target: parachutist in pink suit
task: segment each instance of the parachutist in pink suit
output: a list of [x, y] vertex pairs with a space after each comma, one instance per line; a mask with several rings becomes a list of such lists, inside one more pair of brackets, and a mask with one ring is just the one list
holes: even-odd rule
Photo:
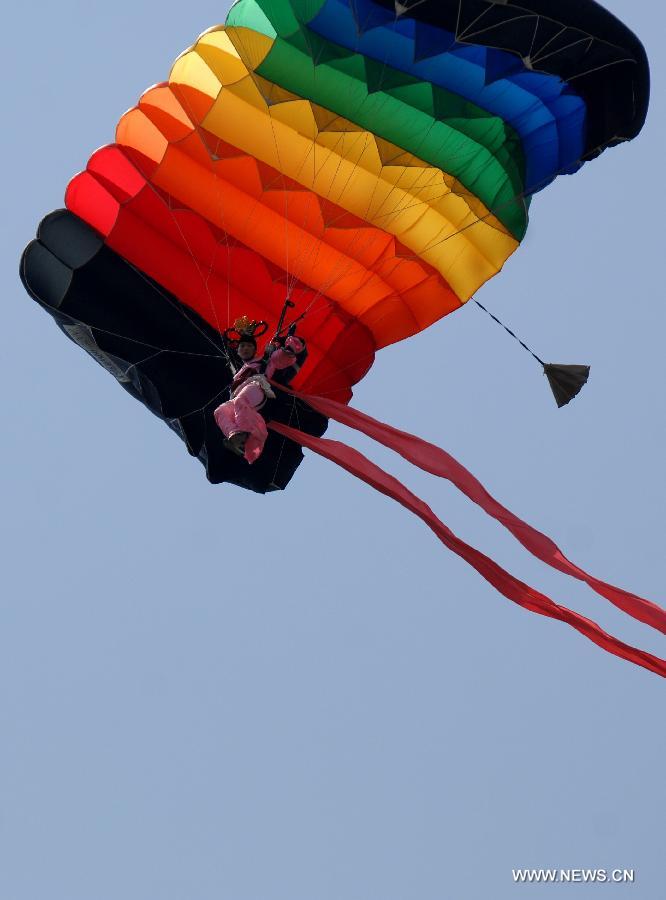
[[269, 343], [262, 357], [256, 357], [256, 341], [252, 335], [243, 334], [236, 351], [243, 365], [233, 378], [230, 400], [220, 405], [214, 412], [215, 421], [225, 436], [227, 445], [232, 451], [244, 456], [248, 463], [254, 463], [261, 455], [268, 434], [265, 419], [258, 413], [268, 399], [274, 399], [275, 395], [269, 382], [278, 374], [278, 380], [286, 384], [298, 370], [296, 356], [305, 350], [305, 343], [292, 333], [281, 343]]

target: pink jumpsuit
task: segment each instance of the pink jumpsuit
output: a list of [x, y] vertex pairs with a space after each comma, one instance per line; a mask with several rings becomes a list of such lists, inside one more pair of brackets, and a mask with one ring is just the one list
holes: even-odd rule
[[248, 463], [254, 463], [261, 455], [268, 434], [265, 421], [258, 411], [265, 403], [267, 398], [275, 398], [269, 382], [276, 371], [285, 369], [295, 364], [295, 355], [303, 350], [304, 344], [300, 339], [294, 336], [290, 336], [286, 339], [284, 348], [279, 347], [271, 353], [266, 367], [265, 374], [261, 373], [262, 357], [258, 357], [244, 364], [233, 378], [230, 400], [220, 405], [213, 413], [216, 423], [227, 439], [240, 432], [246, 432], [248, 436], [245, 444], [244, 455]]

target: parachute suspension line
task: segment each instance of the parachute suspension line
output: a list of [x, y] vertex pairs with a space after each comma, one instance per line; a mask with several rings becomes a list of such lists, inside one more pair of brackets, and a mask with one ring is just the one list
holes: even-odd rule
[[[190, 256], [209, 299], [212, 313], [215, 319], [218, 331], [222, 331], [206, 274], [210, 275], [212, 268], [212, 261], [205, 275], [200, 263], [185, 236], [170, 201], [164, 201], [156, 190], [153, 184], [148, 181], [148, 186], [153, 193], [162, 200], [180, 235], [183, 247]], [[287, 307], [295, 307], [293, 303], [289, 300], [298, 277], [293, 272], [287, 271], [287, 298], [281, 322], [283, 322]], [[191, 114], [190, 118], [203, 148], [212, 160], [214, 156], [205, 139], [202, 128], [196, 121], [196, 116]], [[214, 346], [217, 351], [216, 355], [224, 358], [233, 374], [235, 374], [237, 367], [229, 353], [226, 345], [223, 340], [221, 347]], [[230, 242], [233, 238], [222, 225], [223, 239], [218, 241], [218, 245], [224, 244], [228, 256], [230, 252]], [[304, 318], [321, 294], [321, 290], [316, 293], [304, 312], [289, 324], [294, 324]], [[218, 185], [217, 194], [217, 204], [223, 222], [224, 220], [224, 198]], [[186, 323], [196, 330], [201, 331], [192, 320], [188, 318], [183, 310], [179, 310], [183, 316]], [[279, 147], [276, 139], [274, 123], [271, 118], [271, 126], [275, 143], [275, 147], [279, 159]], [[287, 191], [285, 191], [285, 230], [287, 226], [288, 214], [288, 206]], [[230, 291], [229, 293], [229, 279], [227, 283], [227, 318], [229, 318]], [[324, 291], [339, 276], [335, 272], [324, 287]], [[329, 300], [321, 311], [324, 312], [336, 304]], [[216, 391], [209, 402], [220, 396], [223, 391]], [[133, 266], [136, 272], [145, 280], [144, 274]], [[280, 180], [283, 184], [285, 180], [284, 174], [280, 172]], [[335, 148], [331, 148], [328, 152], [330, 156], [335, 152]], [[169, 298], [161, 291], [159, 292], [170, 302]], [[247, 222], [253, 213], [249, 212]], [[282, 330], [282, 325], [276, 335]], [[317, 244], [322, 245], [321, 239]], [[286, 234], [284, 239], [288, 242]], [[310, 254], [315, 255], [311, 249]], [[190, 412], [196, 412], [201, 410], [194, 410]], [[165, 347], [163, 352], [168, 352]]]
[[[167, 210], [180, 236], [182, 244], [192, 260], [208, 298], [220, 337], [219, 345], [210, 338], [187, 314], [180, 304], [174, 303], [158, 284], [158, 292], [182, 317], [186, 323], [203, 337], [217, 352], [211, 355], [225, 360], [232, 374], [235, 375], [237, 368], [222, 333], [209, 283], [209, 278], [205, 276], [200, 263], [182, 229], [172, 205], [172, 198], [164, 199], [149, 179], [146, 179], [146, 184]], [[190, 415], [201, 412], [224, 395], [227, 385], [222, 388], [215, 390], [205, 404], [197, 409], [190, 410], [184, 415]], [[195, 119], [190, 117], [203, 147], [212, 159], [212, 155], [207, 146], [200, 126], [196, 124]], [[128, 261], [129, 265], [141, 279], [147, 283], [151, 283], [139, 267]], [[230, 247], [229, 243], [230, 235], [223, 226], [224, 240], [215, 243], [224, 243], [229, 254]], [[224, 221], [223, 199], [218, 186], [219, 208]], [[161, 353], [173, 352], [168, 348], [162, 348]], [[208, 270], [208, 277], [212, 272], [212, 260]], [[229, 281], [227, 285], [228, 307], [229, 305]]]
[[568, 403], [578, 394], [589, 378], [590, 367], [586, 365], [545, 363], [542, 359], [509, 328], [477, 300], [473, 298], [475, 304], [499, 325], [513, 338], [541, 365], [559, 409]]
[[[381, 217], [391, 218], [397, 215], [403, 210], [423, 205], [425, 201], [418, 199], [418, 193], [422, 191], [430, 191], [432, 179], [436, 177], [436, 172], [428, 170], [426, 174], [426, 182], [421, 185], [414, 183], [410, 185], [410, 191], [414, 196], [414, 202], [400, 205], [394, 209], [381, 214]], [[337, 276], [333, 274], [326, 284], [315, 292], [304, 312], [290, 324], [294, 324], [309, 314], [318, 314], [335, 305], [332, 301], [328, 301], [323, 307], [313, 308], [318, 299]], [[391, 187], [387, 195], [382, 202], [382, 206], [386, 206], [392, 194], [400, 188], [400, 180], [408, 174], [405, 167]], [[374, 201], [377, 185], [374, 189], [368, 201], [366, 212], [363, 218], [367, 218]], [[456, 230], [450, 237], [465, 232], [471, 225], [467, 225]], [[348, 184], [359, 163], [355, 162], [352, 168], [352, 172], [345, 184]], [[483, 219], [494, 214], [490, 212], [485, 215]], [[330, 187], [325, 198], [329, 199]], [[381, 318], [385, 318], [389, 313], [384, 313]], [[368, 278], [372, 278], [372, 273], [368, 272]], [[380, 217], [379, 208], [375, 215]], [[330, 148], [329, 154], [333, 152], [334, 148]], [[450, 192], [448, 190], [440, 196]], [[419, 258], [416, 254], [413, 258]]]
[[[306, 308], [305, 312], [310, 312], [313, 306], [335, 281], [343, 277], [350, 271], [355, 261], [351, 258], [346, 264], [341, 261], [337, 263], [330, 275], [329, 279], [315, 291]], [[360, 160], [355, 160], [350, 168], [350, 172], [343, 186], [338, 188], [338, 197], [331, 202], [339, 203], [339, 197], [344, 193], [360, 166]], [[320, 252], [324, 242], [322, 237], [310, 251], [302, 258], [310, 262], [315, 262]], [[345, 138], [350, 133], [341, 130], [338, 140], [324, 153], [324, 159], [328, 159], [335, 154], [336, 148]], [[341, 154], [335, 172], [331, 178], [329, 186], [325, 194], [319, 195], [328, 201], [342, 162]], [[403, 171], [385, 198], [385, 204], [390, 194], [398, 188], [398, 181], [407, 173]], [[312, 152], [307, 155], [312, 156], [313, 172], [313, 184], [316, 176], [316, 162], [313, 145]], [[366, 213], [362, 218], [367, 219], [368, 212], [374, 201], [376, 186], [368, 202]], [[367, 139], [365, 132], [358, 132], [353, 140], [357, 141]], [[328, 301], [323, 308], [324, 311], [334, 306], [333, 301]], [[364, 96], [358, 110], [367, 102], [368, 96]], [[369, 246], [372, 238], [369, 234], [365, 241], [365, 245]], [[298, 178], [306, 160], [304, 160], [299, 171], [296, 176]], [[370, 281], [373, 276], [373, 272], [368, 272], [367, 277]], [[396, 209], [388, 215], [395, 215], [400, 211]], [[382, 102], [387, 104], [388, 98], [384, 97]], [[276, 149], [279, 157], [279, 151], [276, 144]], [[363, 241], [359, 246], [364, 246]]]
[[[338, 205], [340, 197], [344, 194], [359, 168], [359, 161], [355, 160], [350, 168], [350, 171], [342, 187], [338, 187], [337, 197], [331, 201], [331, 194], [343, 161], [345, 136], [350, 133], [341, 129], [337, 140], [325, 152], [321, 167], [336, 153], [336, 148], [341, 145], [341, 151], [338, 155], [338, 161], [325, 194], [319, 194], [320, 198]], [[354, 264], [354, 260], [351, 256], [347, 263], [340, 261], [335, 265], [327, 281], [314, 292], [304, 312], [309, 312], [321, 296], [339, 279], [345, 276], [350, 271]], [[316, 264], [324, 242], [323, 237], [317, 241], [315, 246], [311, 248], [304, 260]], [[313, 142], [311, 151], [307, 154], [312, 156], [313, 171], [312, 176], [313, 186], [316, 179], [316, 161]], [[365, 139], [364, 132], [360, 131], [354, 137], [354, 143]], [[368, 98], [364, 97], [359, 107], [359, 111]], [[305, 159], [297, 175], [299, 176], [305, 163]], [[365, 239], [368, 245], [371, 240], [369, 236]], [[372, 203], [372, 196], [368, 204], [368, 210]], [[326, 308], [333, 305], [328, 301]], [[372, 273], [368, 273], [368, 278], [372, 278]]]
[[[188, 322], [191, 327], [198, 333], [217, 351], [217, 356], [221, 355], [221, 346], [217, 344], [194, 322], [190, 318], [182, 307], [178, 304], [173, 302], [158, 284], [158, 292], [167, 302], [173, 309], [181, 315], [184, 321]], [[152, 286], [157, 283], [149, 279], [139, 267], [128, 261], [126, 261], [129, 267], [147, 284]], [[163, 352], [173, 352], [168, 348], [163, 348]]]
[[[220, 324], [216, 306], [210, 289], [209, 280], [213, 270], [214, 263], [212, 258], [205, 275], [200, 262], [185, 235], [172, 204], [174, 198], [170, 196], [166, 200], [155, 187], [149, 178], [145, 178], [146, 184], [170, 215], [174, 225], [180, 236], [182, 245], [189, 255], [198, 274], [209, 301], [212, 316], [215, 320], [217, 330], [221, 335], [223, 331]], [[195, 115], [187, 108], [188, 104], [184, 103], [183, 107], [201, 143], [202, 148], [213, 162], [213, 154], [207, 144], [202, 132], [201, 126], [197, 124]], [[224, 236], [224, 240], [215, 242], [217, 247], [223, 243], [226, 248], [228, 259], [230, 254], [229, 234], [222, 224], [221, 230]], [[224, 218], [223, 199], [218, 185], [217, 192], [219, 196], [217, 203], [224, 224]], [[230, 300], [230, 285], [227, 279], [227, 319], [229, 318]], [[224, 357], [231, 366], [231, 359], [225, 344], [223, 352], [217, 354]], [[203, 335], [203, 331], [194, 324], [185, 313], [181, 310], [186, 321]], [[137, 267], [131, 266], [143, 278], [143, 274]]]
[[472, 298], [477, 306], [499, 325], [531, 355], [544, 369], [546, 365], [543, 360], [532, 351], [530, 347], [525, 344], [511, 329], [502, 322], [482, 304], [476, 299], [476, 298]]
[[[332, 272], [329, 280], [325, 286], [321, 286], [313, 295], [306, 308], [305, 313], [310, 312], [324, 291], [327, 290], [328, 286], [344, 274], [341, 272], [339, 276], [336, 272]], [[293, 272], [299, 253], [296, 258], [288, 263], [288, 268], [293, 271], [287, 271], [287, 300], [291, 297], [292, 290], [296, 283], [297, 277]], [[280, 150], [275, 131], [275, 126], [272, 117], [269, 112], [272, 134], [278, 161], [280, 158]], [[317, 243], [316, 250], [311, 247], [309, 253], [310, 259], [318, 257], [323, 240], [321, 238]], [[391, 193], [398, 189], [400, 180], [407, 172], [403, 172], [391, 189], [388, 196], [384, 198], [383, 205], [387, 202]], [[359, 166], [359, 162], [355, 160], [343, 191], [353, 176]], [[288, 217], [288, 199], [285, 192], [285, 232], [287, 224], [286, 221]], [[325, 199], [329, 199], [331, 190], [336, 179], [332, 177], [330, 186], [326, 193]], [[353, 265], [353, 259], [346, 265], [338, 263], [338, 267], [346, 269]], [[330, 301], [325, 304], [323, 311], [332, 307], [334, 304]], [[335, 146], [328, 149], [327, 156], [331, 156], [335, 151]], [[374, 191], [368, 203], [368, 210], [374, 201]], [[394, 210], [386, 214], [392, 216], [398, 213], [400, 210]], [[258, 88], [261, 89], [253, 73], [251, 73], [254, 81]], [[316, 167], [316, 161], [312, 152], [312, 159], [313, 167]], [[304, 313], [295, 320], [298, 321], [304, 318]], [[197, 125], [195, 120], [195, 126], [199, 132], [201, 127]], [[367, 101], [367, 97], [363, 97], [362, 104]], [[368, 278], [372, 278], [372, 273], [368, 271]], [[432, 122], [427, 131], [435, 126]], [[422, 189], [427, 189], [429, 185], [425, 184]], [[290, 257], [289, 248], [287, 245], [288, 258]], [[285, 233], [285, 239], [288, 244], [288, 238]], [[339, 140], [344, 140], [342, 133]], [[363, 136], [359, 133], [358, 137], [359, 139]], [[284, 174], [282, 174], [282, 180], [284, 183]], [[305, 165], [305, 159], [301, 165]], [[388, 98], [384, 97], [386, 103]], [[205, 146], [205, 141], [201, 141]], [[239, 36], [242, 42], [243, 38]]]
[[[324, 296], [329, 287], [339, 278], [347, 275], [355, 261], [351, 258], [346, 264], [338, 262], [331, 273], [329, 278], [317, 291], [313, 292], [313, 296], [303, 312], [288, 323], [288, 327], [296, 324], [307, 316], [312, 316], [323, 313], [337, 305], [333, 300], [329, 299], [322, 305], [314, 306], [320, 298]], [[391, 193], [398, 189], [400, 180], [406, 175], [404, 170], [395, 181], [383, 202], [386, 203]], [[368, 203], [363, 218], [366, 220], [373, 202], [377, 187], [376, 184]], [[343, 193], [359, 166], [359, 162], [355, 162], [343, 188]], [[372, 238], [366, 236], [364, 244], [362, 240], [358, 246], [369, 246]], [[333, 178], [324, 199], [329, 199], [334, 179]], [[367, 280], [372, 280], [374, 273], [368, 270]], [[358, 360], [354, 360], [351, 366], [344, 366], [345, 369], [354, 366]], [[400, 210], [399, 206], [391, 215], [397, 215]], [[323, 241], [319, 240], [317, 254]], [[379, 320], [387, 317], [388, 313], [384, 313]], [[334, 152], [334, 148], [329, 149], [329, 155]], [[313, 251], [310, 251], [311, 259], [314, 255]], [[428, 185], [424, 185], [423, 189], [427, 189]]]
[[[208, 297], [211, 310], [218, 331], [222, 331], [219, 320], [215, 303], [209, 285], [209, 279], [212, 273], [213, 261], [212, 259], [206, 277], [199, 261], [183, 231], [177, 216], [171, 205], [171, 199], [170, 197], [167, 207], [184, 245], [193, 262]], [[223, 229], [226, 238], [225, 242], [228, 248], [228, 233]], [[152, 183], [150, 187], [154, 189]]]
[[[109, 335], [156, 352], [149, 354], [145, 359], [136, 361], [128, 366], [125, 372], [129, 373], [133, 368], [150, 359], [166, 354], [182, 356], [216, 359], [223, 358], [232, 366], [227, 349], [222, 340], [218, 344], [190, 318], [180, 304], [173, 301], [162, 289], [158, 283], [148, 278], [142, 270], [129, 260], [125, 260], [126, 264], [134, 271], [136, 275], [153, 289], [157, 291], [169, 306], [182, 317], [184, 323], [195, 331], [212, 347], [214, 352], [207, 354], [178, 350], [171, 347], [158, 345], [134, 338], [124, 333], [92, 325], [83, 319], [66, 316], [70, 321], [84, 326], [95, 332]], [[201, 412], [212, 402], [223, 395], [227, 386], [220, 390], [216, 390], [206, 402], [198, 408], [189, 410], [184, 416]], [[149, 187], [159, 197], [153, 185], [148, 182]], [[166, 207], [173, 217], [174, 211]]]
[[[280, 170], [280, 180], [283, 186], [285, 206], [284, 213], [284, 235], [286, 258], [286, 286], [287, 298], [289, 298], [293, 289], [290, 284], [289, 243], [288, 220], [288, 195], [284, 175]], [[276, 156], [281, 168], [281, 163], [279, 146], [275, 132], [275, 127], [270, 110], [269, 98], [264, 95], [254, 72], [248, 69], [248, 73], [254, 85], [263, 98], [266, 103], [266, 109], [268, 118], [270, 122]], [[241, 33], [237, 34], [240, 44], [244, 45], [241, 29]], [[244, 46], [245, 53], [248, 53], [248, 47]]]
[[[219, 182], [215, 178], [216, 196], [216, 204], [221, 220], [221, 230], [225, 239], [216, 241], [216, 246], [225, 245], [229, 272], [231, 268], [231, 248], [234, 237], [224, 228], [225, 210], [225, 198]], [[183, 106], [198, 137], [202, 147], [213, 164], [216, 154], [208, 144], [204, 128], [197, 120], [197, 115], [187, 102], [186, 98], [182, 100]], [[212, 313], [215, 319], [218, 331], [223, 332], [219, 322], [217, 311], [207, 281], [200, 272], [203, 285], [209, 297]], [[227, 318], [226, 327], [229, 328], [231, 324], [231, 279], [228, 275], [227, 280]], [[225, 357], [234, 375], [237, 368], [229, 354], [225, 344]], [[249, 224], [253, 211], [252, 207], [245, 219], [245, 225]], [[199, 266], [194, 254], [190, 249], [188, 244], [188, 249], [198, 270]], [[286, 233], [286, 212], [288, 208], [285, 197], [285, 231]], [[213, 263], [212, 259], [208, 275], [212, 273]], [[218, 136], [216, 146], [217, 150], [221, 140]], [[288, 241], [285, 233], [286, 247], [288, 256]], [[285, 182], [283, 175], [281, 181]]]
[[[262, 90], [255, 72], [248, 70], [249, 76], [266, 103], [267, 109], [267, 115], [270, 123], [275, 153], [278, 161], [278, 170], [279, 180], [282, 184], [284, 195], [284, 235], [286, 259], [285, 271], [286, 275], [286, 300], [290, 299], [298, 278], [294, 273], [297, 269], [297, 260], [290, 260], [289, 229], [289, 206], [286, 179], [283, 171], [280, 148], [275, 129], [275, 124], [270, 109], [270, 99]], [[242, 34], [238, 34], [237, 38], [241, 45], [245, 45]], [[301, 165], [305, 165], [307, 156]], [[315, 162], [313, 155], [313, 171]], [[248, 52], [248, 47], [243, 48]], [[305, 220], [302, 227], [305, 227]]]
[[[316, 304], [319, 299], [339, 275], [332, 273], [328, 281], [317, 290], [303, 312], [290, 322], [286, 327], [296, 324], [307, 316], [313, 317], [326, 312], [327, 310], [336, 306], [335, 302], [329, 299], [322, 305]], [[400, 181], [406, 174], [406, 170], [403, 170], [393, 184], [382, 205], [385, 205], [391, 194], [400, 188]], [[389, 213], [383, 214], [389, 216], [397, 215], [401, 209], [421, 205], [425, 202], [417, 199], [416, 203], [410, 204], [406, 207], [401, 206]], [[416, 193], [427, 190], [430, 186], [429, 181], [421, 186], [414, 184], [410, 186], [412, 192]], [[362, 359], [366, 359], [365, 355], [361, 355], [338, 371], [344, 371], [354, 367]], [[373, 203], [376, 190], [376, 185], [366, 207], [366, 218]], [[321, 389], [332, 376], [317, 381], [317, 389]], [[459, 234], [467, 230], [471, 226], [463, 226], [452, 235]], [[386, 318], [390, 312], [384, 312], [378, 321]], [[343, 268], [345, 275], [353, 261]], [[354, 162], [352, 175], [359, 164]], [[325, 198], [329, 200], [330, 187]], [[435, 176], [431, 173], [426, 177], [430, 179]], [[372, 273], [368, 271], [368, 278], [372, 279]], [[346, 183], [347, 185], [352, 176], [350, 175]], [[336, 267], [342, 267], [339, 262]], [[333, 152], [333, 147], [328, 154]], [[342, 275], [342, 268], [339, 269]]]
[[[289, 206], [284, 173], [279, 171], [279, 179], [285, 187], [285, 238], [287, 257], [287, 270], [286, 297], [280, 320], [275, 336], [280, 336], [284, 328], [284, 320], [288, 308], [294, 308], [295, 304], [290, 299], [299, 276], [294, 272], [297, 262], [301, 262], [303, 250], [290, 260], [288, 232]], [[305, 310], [288, 324], [287, 328], [301, 321], [310, 313], [324, 313], [336, 305], [331, 299], [318, 309], [313, 309], [318, 300], [335, 280], [346, 275], [353, 264], [353, 259], [346, 264], [338, 263], [328, 280], [319, 290], [314, 292], [312, 297]], [[195, 256], [181, 230], [179, 224], [175, 222], [188, 251], [191, 256], [210, 299], [217, 323], [217, 317], [207, 281]], [[199, 137], [203, 148], [213, 160], [213, 154], [207, 144], [202, 127], [196, 120], [196, 115], [189, 115]], [[275, 124], [269, 111], [269, 116], [274, 145], [279, 164], [281, 164], [280, 148], [275, 129]], [[231, 370], [235, 375], [236, 367], [223, 341], [223, 354]], [[316, 249], [311, 248], [308, 255], [312, 259], [317, 259], [324, 239], [320, 239], [316, 245]], [[353, 177], [359, 166], [359, 162], [355, 161], [342, 189], [344, 191]], [[224, 221], [224, 198], [218, 186], [218, 207]], [[326, 151], [326, 159], [335, 154], [337, 144], [345, 140], [342, 132], [337, 143]], [[230, 251], [230, 236], [223, 226], [224, 242], [228, 255]], [[329, 200], [332, 189], [335, 182], [334, 176], [323, 199]], [[316, 165], [314, 146], [311, 153], [314, 177]], [[392, 188], [389, 194], [397, 189], [399, 180], [405, 175], [403, 171]], [[229, 288], [227, 294], [227, 316], [229, 319]], [[368, 211], [373, 202], [374, 192], [368, 203]], [[302, 222], [303, 228], [307, 226], [307, 213], [306, 220]], [[254, 84], [259, 88], [257, 80], [253, 77]], [[171, 216], [175, 219], [174, 212], [170, 209]], [[307, 157], [300, 166], [306, 165]], [[372, 278], [372, 273], [368, 272], [368, 278]], [[357, 140], [361, 139], [362, 135], [358, 134]], [[356, 359], [353, 364], [344, 368], [349, 368], [356, 363]], [[338, 164], [338, 171], [341, 164], [341, 159]], [[222, 331], [218, 321], [218, 330]], [[362, 102], [367, 102], [365, 97]], [[370, 241], [369, 236], [366, 241]]]
[[[230, 354], [224, 337], [220, 333], [220, 345], [216, 344], [186, 313], [179, 304], [174, 303], [166, 293], [157, 285], [158, 292], [170, 306], [182, 315], [183, 319], [215, 349], [216, 353], [210, 356], [225, 359], [232, 373], [236, 373], [237, 368]], [[209, 404], [225, 393], [226, 384], [222, 389], [215, 391], [204, 405], [196, 409], [188, 411], [187, 415], [203, 411]], [[137, 266], [128, 262], [129, 266], [148, 284], [154, 284]], [[165, 353], [174, 352], [167, 348], [163, 348], [160, 352]]]
[[[327, 282], [315, 291], [303, 314], [295, 322], [301, 319], [310, 312], [324, 312], [335, 305], [333, 301], [326, 302], [324, 306], [313, 311], [313, 307], [319, 299], [337, 279], [346, 276], [355, 262], [352, 257], [347, 264], [337, 263]], [[382, 206], [386, 205], [392, 193], [399, 189], [401, 179], [406, 176], [407, 172], [405, 167], [393, 184], [382, 202]], [[339, 192], [340, 196], [345, 191], [360, 165], [359, 161], [355, 161], [343, 187]], [[362, 217], [366, 221], [374, 201], [377, 188], [377, 183], [374, 188], [368, 200], [365, 212]], [[391, 211], [383, 214], [392, 217], [398, 215], [403, 207], [398, 206]], [[369, 234], [358, 246], [362, 247], [370, 245], [372, 238]], [[334, 176], [324, 198], [328, 201], [335, 180]], [[412, 191], [427, 190], [430, 185], [426, 184], [421, 187], [411, 186]], [[367, 280], [372, 280], [374, 273], [368, 270]], [[328, 150], [329, 157], [335, 150], [335, 145]], [[363, 135], [359, 133], [355, 140], [361, 139]], [[322, 243], [320, 239], [317, 250], [317, 254]], [[311, 249], [309, 258], [313, 258], [314, 254]], [[341, 164], [340, 159], [336, 172], [338, 171]], [[422, 205], [423, 201], [417, 201], [417, 205]], [[365, 97], [362, 102], [366, 101]]]

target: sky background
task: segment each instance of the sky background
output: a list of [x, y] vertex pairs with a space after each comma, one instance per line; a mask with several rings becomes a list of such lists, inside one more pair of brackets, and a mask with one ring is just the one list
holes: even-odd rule
[[[286, 492], [262, 498], [229, 486], [211, 486], [177, 439], [61, 333], [23, 290], [17, 275], [19, 255], [45, 213], [62, 205], [65, 185], [96, 147], [112, 140], [116, 120], [204, 29], [225, 19], [225, 3], [16, 3], [5, 14], [4, 210], [0, 251], [3, 305], [2, 588], [0, 603], [0, 899], [13, 900], [476, 900], [598, 894], [654, 900], [663, 898], [666, 723], [663, 680], [601, 651], [568, 627], [521, 610], [499, 595], [405, 511], [322, 459], [308, 456]], [[549, 361], [592, 364], [590, 383], [572, 405], [558, 411], [537, 365], [489, 319], [471, 305], [406, 343], [384, 350], [355, 395], [354, 405], [450, 450], [515, 512], [556, 539], [569, 557], [598, 576], [664, 604], [666, 524], [663, 259], [666, 72], [662, 47], [666, 13], [653, 3], [606, 0], [645, 42], [652, 66], [653, 100], [644, 133], [537, 195], [525, 244], [478, 297]], [[664, 657], [664, 641], [580, 585], [533, 560], [509, 535], [450, 487], [334, 425], [329, 436], [351, 441], [403, 479], [460, 535], [522, 578], [626, 640]], [[510, 870], [525, 867], [634, 868], [634, 885], [515, 885]]]

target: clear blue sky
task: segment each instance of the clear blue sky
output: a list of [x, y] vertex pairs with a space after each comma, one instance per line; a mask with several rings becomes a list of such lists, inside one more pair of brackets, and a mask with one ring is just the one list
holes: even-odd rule
[[[15, 4], [5, 14], [4, 209], [0, 250], [3, 284], [2, 598], [0, 602], [0, 899], [9, 900], [497, 900], [574, 892], [572, 887], [513, 885], [512, 867], [635, 868], [636, 883], [604, 889], [615, 897], [663, 898], [666, 723], [663, 680], [604, 653], [565, 626], [519, 610], [443, 549], [418, 521], [323, 460], [307, 457], [287, 493], [261, 498], [228, 486], [212, 487], [175, 437], [58, 332], [50, 319], [24, 293], [17, 276], [18, 256], [43, 215], [61, 204], [66, 182], [96, 147], [111, 140], [115, 122], [147, 86], [166, 77], [171, 62], [204, 28], [224, 20], [226, 4], [119, 0], [100, 6], [67, 0], [56, 4]], [[557, 539], [571, 558], [599, 576], [665, 604], [664, 197], [665, 120], [664, 13], [654, 2], [606, 1], [644, 39], [653, 69], [653, 101], [645, 130], [637, 141], [614, 150], [535, 197], [526, 244], [478, 298], [508, 322], [547, 360], [591, 363], [592, 379], [576, 402], [558, 412], [537, 366], [476, 308], [466, 308], [415, 339], [384, 351], [356, 394], [355, 405], [451, 450], [516, 512]], [[664, 641], [570, 580], [546, 570], [446, 484], [414, 472], [388, 454], [374, 451], [462, 536], [523, 578], [622, 637], [664, 656]], [[411, 370], [420, 372], [428, 388], [415, 391]], [[576, 896], [605, 890], [578, 884]], [[337, 425], [330, 435], [352, 439]]]

